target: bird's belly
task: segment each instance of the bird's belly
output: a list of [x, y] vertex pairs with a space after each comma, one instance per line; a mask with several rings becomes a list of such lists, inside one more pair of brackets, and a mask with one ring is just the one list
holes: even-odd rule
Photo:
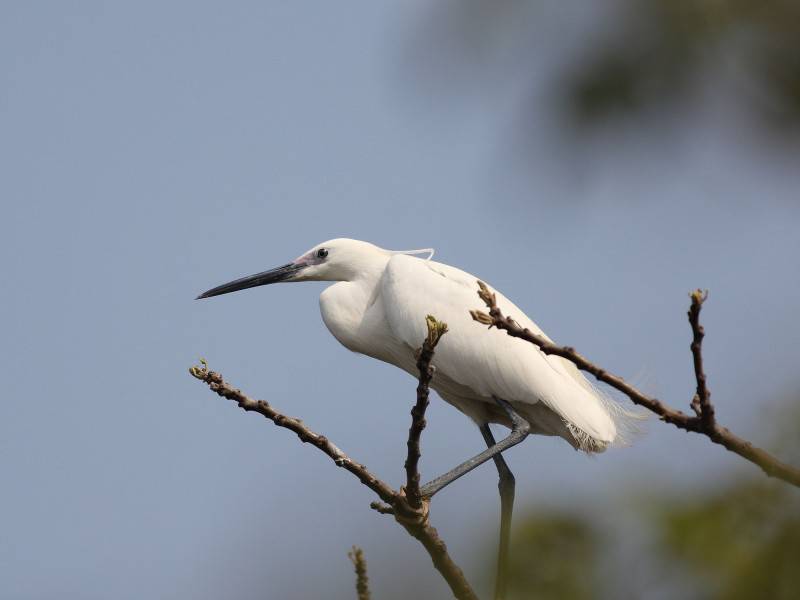
[[[495, 423], [511, 428], [511, 422], [507, 414], [493, 398], [480, 395], [473, 390], [452, 380], [441, 373], [437, 373], [431, 385], [441, 398], [464, 414], [479, 425], [490, 423]], [[565, 426], [563, 419], [541, 402], [512, 402], [511, 403], [514, 410], [526, 420], [531, 425], [531, 433], [552, 436], [560, 436], [574, 446], [574, 441], [569, 431]]]

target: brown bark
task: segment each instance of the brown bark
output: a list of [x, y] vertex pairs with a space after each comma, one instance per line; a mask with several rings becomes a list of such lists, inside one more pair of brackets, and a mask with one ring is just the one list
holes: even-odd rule
[[690, 294], [691, 304], [688, 314], [693, 336], [691, 348], [697, 385], [695, 395], [690, 404], [696, 415], [691, 415], [670, 407], [659, 400], [642, 392], [617, 375], [612, 374], [590, 361], [571, 347], [558, 345], [522, 327], [512, 318], [503, 314], [496, 304], [496, 298], [483, 282], [478, 281], [478, 294], [489, 310], [488, 314], [478, 310], [470, 311], [474, 320], [488, 326], [503, 330], [509, 335], [529, 342], [537, 346], [545, 354], [559, 356], [573, 362], [578, 368], [591, 374], [596, 378], [623, 393], [635, 403], [653, 412], [663, 421], [685, 430], [705, 435], [713, 442], [757, 465], [768, 475], [800, 487], [800, 470], [779, 460], [764, 450], [716, 423], [714, 406], [711, 402], [703, 366], [702, 343], [705, 332], [699, 322], [699, 313], [708, 293], [697, 290]]

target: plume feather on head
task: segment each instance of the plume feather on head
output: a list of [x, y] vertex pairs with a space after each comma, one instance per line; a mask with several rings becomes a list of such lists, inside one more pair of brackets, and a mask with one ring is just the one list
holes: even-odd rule
[[424, 260], [428, 261], [432, 259], [435, 252], [435, 248], [424, 248], [426, 249], [406, 250], [402, 250], [390, 251], [391, 254], [400, 254], [411, 255], [413, 256], [427, 253], [428, 255]]

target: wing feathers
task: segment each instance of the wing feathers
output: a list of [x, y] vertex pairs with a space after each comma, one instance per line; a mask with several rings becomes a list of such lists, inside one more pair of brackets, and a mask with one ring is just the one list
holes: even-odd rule
[[[388, 324], [394, 335], [411, 348], [417, 348], [425, 335], [425, 316], [431, 314], [448, 324], [450, 330], [438, 346], [434, 361], [437, 368], [449, 378], [470, 389], [481, 399], [489, 401], [496, 396], [511, 402], [534, 404], [540, 401], [562, 417], [581, 446], [606, 445], [616, 438], [616, 426], [607, 406], [591, 385], [572, 364], [559, 357], [545, 355], [535, 346], [496, 330], [488, 330], [473, 321], [468, 311], [479, 307], [476, 277], [450, 266], [405, 255], [396, 255], [390, 259], [381, 281], [380, 291]], [[543, 336], [540, 328], [503, 295], [497, 292], [498, 306], [522, 325]]]

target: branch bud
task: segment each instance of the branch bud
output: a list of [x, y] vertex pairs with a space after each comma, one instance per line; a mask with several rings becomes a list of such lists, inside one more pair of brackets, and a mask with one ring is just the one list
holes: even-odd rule
[[485, 325], [493, 325], [493, 318], [489, 315], [481, 311], [477, 310], [471, 310], [470, 313], [473, 319], [478, 322]]
[[437, 345], [441, 337], [448, 331], [448, 327], [446, 323], [439, 321], [431, 315], [427, 315], [426, 322], [428, 332], [426, 340], [426, 344], [432, 349]]

